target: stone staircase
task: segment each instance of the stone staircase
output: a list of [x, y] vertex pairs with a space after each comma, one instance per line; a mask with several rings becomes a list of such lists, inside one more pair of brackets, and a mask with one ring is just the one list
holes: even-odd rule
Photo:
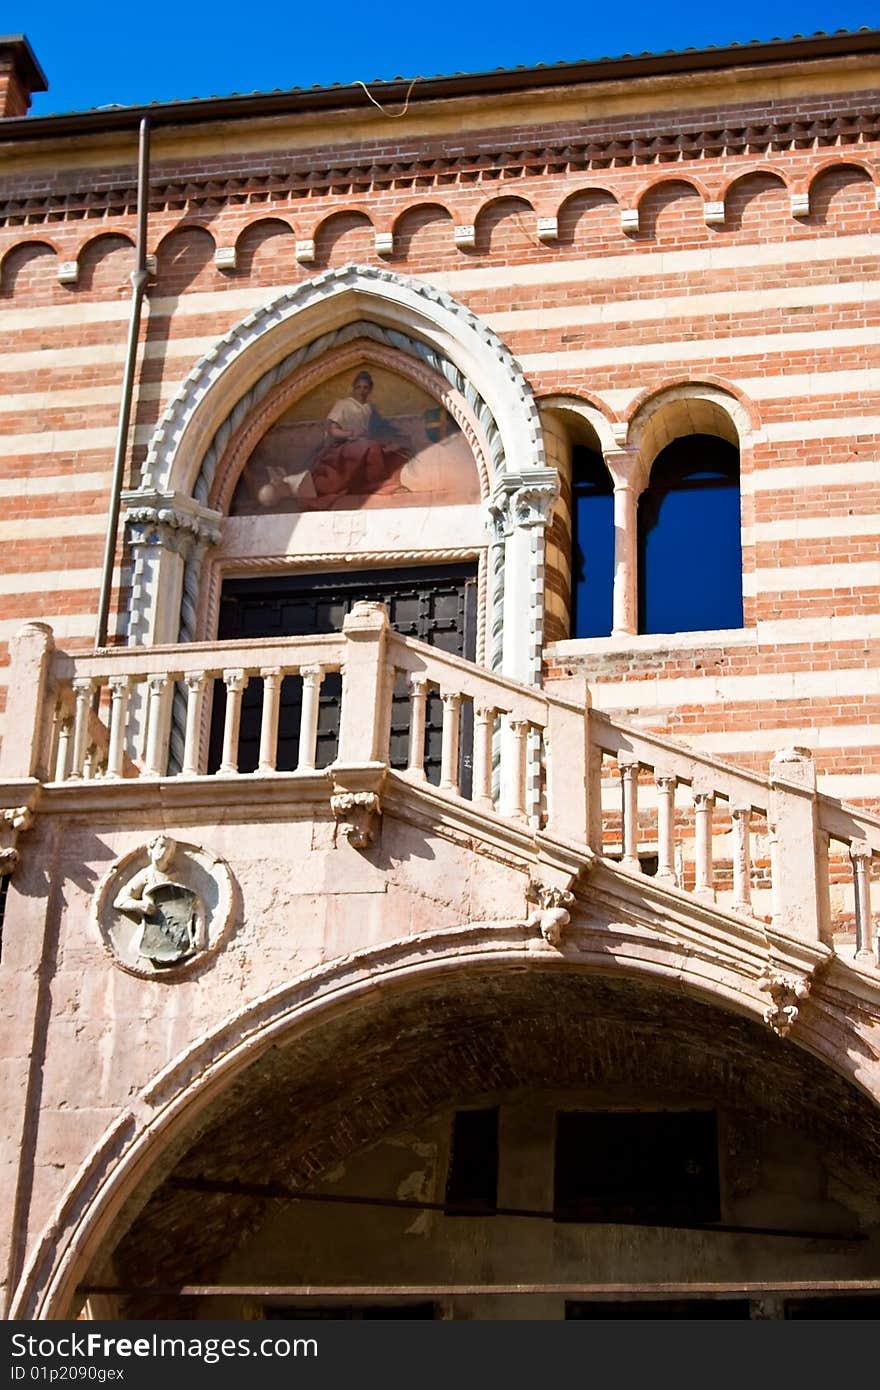
[[[5, 741], [0, 756], [7, 872], [15, 865], [15, 841], [35, 808], [51, 809], [52, 798], [76, 796], [83, 807], [135, 805], [152, 783], [232, 803], [284, 796], [333, 813], [352, 846], [367, 852], [385, 809], [452, 826], [478, 843], [503, 842], [528, 866], [531, 923], [551, 945], [562, 942], [577, 895], [604, 896], [617, 909], [722, 936], [736, 953], [756, 949], [754, 973], [772, 999], [767, 1011], [797, 1009], [798, 991], [820, 962], [834, 956], [861, 974], [880, 976], [870, 898], [871, 862], [880, 855], [880, 819], [818, 792], [810, 752], [795, 747], [776, 755], [765, 778], [592, 710], [585, 685], [574, 681], [547, 691], [523, 685], [391, 631], [382, 605], [357, 604], [338, 635], [68, 653], [55, 648], [50, 628], [29, 623], [13, 641]], [[302, 680], [298, 767], [286, 773], [276, 769], [281, 683], [289, 675]], [[321, 684], [333, 673], [343, 673], [337, 755], [329, 767], [316, 766]], [[237, 760], [242, 693], [253, 676], [262, 679], [258, 767], [239, 773]], [[216, 771], [206, 772], [209, 694], [218, 679], [226, 686], [221, 759]], [[433, 694], [443, 703], [439, 780], [427, 780], [425, 749], [426, 703]], [[391, 755], [392, 698], [400, 743], [400, 707], [405, 693], [407, 758]], [[767, 955], [771, 936], [781, 947]]]

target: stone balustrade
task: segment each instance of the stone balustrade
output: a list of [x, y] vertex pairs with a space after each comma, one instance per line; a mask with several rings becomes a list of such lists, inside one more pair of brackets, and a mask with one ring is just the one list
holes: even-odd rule
[[[880, 857], [880, 819], [818, 793], [810, 752], [796, 747], [776, 754], [766, 779], [592, 710], [585, 688], [562, 696], [524, 685], [391, 631], [382, 605], [357, 603], [340, 634], [69, 654], [55, 650], [49, 629], [32, 623], [13, 640], [8, 726], [0, 760], [0, 779], [35, 778], [54, 787], [146, 779], [327, 777], [338, 788], [359, 789], [358, 770], [374, 769], [487, 817], [521, 826], [587, 861], [596, 856], [629, 876], [647, 878], [806, 941], [832, 942], [831, 877], [849, 859], [856, 960], [876, 965], [877, 944], [871, 905], [871, 863]], [[297, 763], [289, 772], [277, 770], [281, 685], [288, 678], [300, 681]], [[243, 694], [250, 682], [259, 683], [259, 748], [253, 771], [240, 771], [239, 732]], [[317, 745], [322, 690], [330, 677], [341, 677], [333, 757], [323, 766]], [[210, 705], [222, 699], [222, 737], [212, 765], [208, 757]], [[431, 757], [428, 707], [441, 745]]]

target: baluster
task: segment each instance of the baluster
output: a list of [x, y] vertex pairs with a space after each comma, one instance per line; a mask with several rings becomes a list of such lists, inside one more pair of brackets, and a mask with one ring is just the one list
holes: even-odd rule
[[409, 677], [410, 701], [410, 720], [407, 776], [413, 780], [424, 781], [426, 776], [424, 767], [427, 685], [427, 677], [419, 672]]
[[641, 866], [638, 855], [638, 778], [641, 767], [637, 759], [619, 759], [621, 782], [622, 812], [622, 843], [623, 853], [621, 863], [623, 867], [633, 872], [641, 872]]
[[128, 705], [131, 689], [131, 678], [124, 676], [110, 677], [109, 686], [111, 694], [110, 733], [106, 777], [115, 779], [122, 777], [124, 765], [126, 721]]
[[530, 726], [528, 721], [508, 715], [507, 720], [507, 728], [509, 735], [506, 750], [502, 749], [502, 758], [506, 751], [508, 759], [507, 776], [502, 778], [502, 784], [505, 788], [505, 805], [502, 813], [512, 819], [524, 820], [526, 816], [525, 793], [527, 736]]
[[496, 710], [491, 706], [474, 704], [474, 715], [473, 786], [472, 793], [474, 805], [480, 809], [492, 811], [494, 809], [492, 797], [492, 747]]
[[298, 771], [314, 771], [316, 766], [317, 740], [320, 690], [323, 680], [323, 670], [319, 664], [302, 668], [303, 692], [301, 712], [298, 765]]
[[674, 775], [656, 774], [655, 780], [658, 802], [658, 863], [656, 878], [660, 881], [674, 884], [676, 880], [674, 861], [674, 821], [675, 807], [674, 803], [677, 779]]
[[865, 840], [855, 840], [849, 848], [853, 874], [856, 940], [856, 959], [868, 961], [873, 961], [873, 924], [871, 908], [869, 870], [872, 857], [871, 845]]
[[242, 694], [249, 680], [241, 668], [224, 670], [222, 676], [226, 689], [226, 703], [223, 739], [222, 760], [218, 772], [225, 774], [232, 774], [238, 772], [238, 744]]
[[148, 691], [147, 730], [147, 745], [145, 763], [145, 775], [159, 777], [164, 776], [167, 767], [166, 716], [167, 698], [169, 690], [169, 678], [167, 674], [149, 674], [146, 682]]
[[55, 782], [65, 782], [70, 774], [71, 744], [73, 728], [73, 717], [68, 713], [59, 708], [59, 726], [55, 768]]
[[733, 804], [730, 808], [732, 828], [733, 901], [731, 905], [734, 912], [751, 913], [750, 831], [751, 806], [747, 804]]
[[263, 695], [258, 762], [258, 772], [267, 773], [276, 771], [280, 690], [282, 676], [281, 667], [266, 667], [260, 669], [260, 675], [263, 681]]
[[70, 779], [79, 779], [83, 777], [87, 749], [92, 697], [94, 686], [93, 679], [78, 679], [73, 681], [72, 686], [75, 696], [75, 705], [72, 765], [70, 775]]
[[714, 871], [712, 857], [712, 820], [714, 804], [714, 795], [713, 791], [693, 789], [693, 798], [695, 813], [695, 891], [699, 896], [714, 900]]
[[458, 765], [461, 694], [453, 691], [441, 690], [440, 694], [444, 709], [442, 731], [441, 754], [440, 788], [458, 793]]
[[192, 671], [184, 674], [184, 681], [187, 688], [187, 705], [183, 762], [181, 772], [183, 776], [197, 776], [199, 772], [199, 752], [202, 712], [207, 683], [207, 673], [203, 671]]

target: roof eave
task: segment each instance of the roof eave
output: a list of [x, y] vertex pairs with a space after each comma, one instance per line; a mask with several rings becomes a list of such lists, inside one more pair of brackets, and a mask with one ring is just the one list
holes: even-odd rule
[[[880, 29], [777, 40], [760, 43], [659, 54], [648, 54], [421, 79], [398, 79], [371, 83], [371, 92], [381, 96], [383, 103], [409, 100], [411, 105], [432, 101], [477, 96], [514, 94], [522, 91], [690, 73], [880, 53]], [[0, 119], [0, 142], [133, 130], [146, 116], [154, 128], [231, 120], [347, 110], [364, 105], [368, 100], [361, 85], [351, 85], [216, 97], [51, 115]]]

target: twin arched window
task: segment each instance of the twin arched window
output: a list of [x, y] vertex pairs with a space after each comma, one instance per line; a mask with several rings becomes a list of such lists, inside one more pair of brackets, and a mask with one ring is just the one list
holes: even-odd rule
[[[639, 633], [670, 633], [741, 627], [743, 622], [739, 463], [739, 450], [725, 439], [709, 434], [693, 434], [674, 439], [656, 456], [647, 486], [639, 497], [637, 514], [638, 626]], [[578, 445], [572, 452], [572, 637], [605, 637], [612, 631], [612, 600], [615, 563], [632, 548], [615, 544], [613, 483], [600, 453]]]

